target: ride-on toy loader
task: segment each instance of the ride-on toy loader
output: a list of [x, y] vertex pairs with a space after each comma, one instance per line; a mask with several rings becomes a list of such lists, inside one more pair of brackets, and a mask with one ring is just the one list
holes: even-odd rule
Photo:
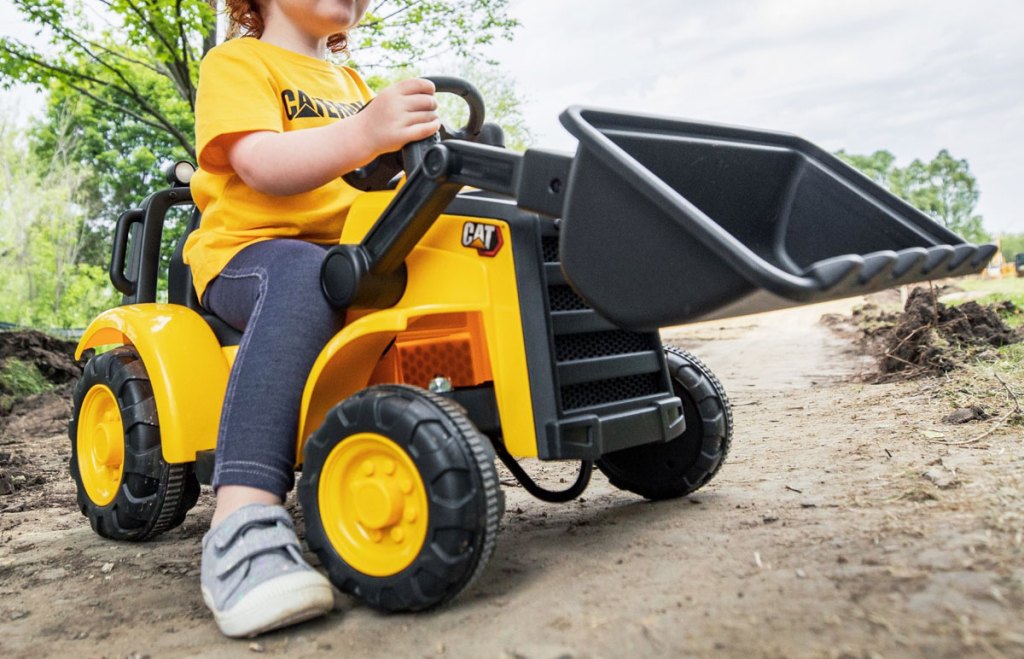
[[[467, 126], [381, 158], [346, 178], [364, 191], [350, 210], [339, 245], [328, 252], [322, 268], [322, 291], [348, 315], [345, 327], [323, 347], [304, 388], [296, 440], [307, 541], [339, 588], [383, 611], [421, 610], [453, 598], [481, 572], [493, 550], [504, 501], [493, 461], [499, 456], [529, 492], [547, 501], [568, 501], [585, 490], [594, 464], [617, 486], [651, 499], [678, 497], [698, 489], [716, 475], [730, 446], [733, 418], [720, 382], [696, 357], [661, 344], [658, 327], [867, 293], [896, 285], [982, 270], [996, 247], [970, 245], [824, 151], [794, 136], [574, 107], [562, 113], [561, 122], [580, 142], [574, 156], [532, 149], [521, 154], [476, 141], [483, 130], [483, 104], [472, 86], [454, 79], [435, 79], [438, 89], [464, 96], [471, 110]], [[168, 303], [156, 302], [161, 233], [168, 208], [192, 203], [185, 174], [170, 188], [153, 194], [117, 221], [110, 274], [125, 303], [100, 315], [86, 330], [77, 351], [116, 345], [90, 359], [75, 394], [71, 465], [81, 509], [100, 536], [142, 541], [180, 524], [211, 475], [222, 400], [240, 334], [199, 306], [178, 246], [168, 272]], [[555, 493], [536, 484], [515, 460], [526, 457], [580, 462], [579, 477], [570, 488]]]

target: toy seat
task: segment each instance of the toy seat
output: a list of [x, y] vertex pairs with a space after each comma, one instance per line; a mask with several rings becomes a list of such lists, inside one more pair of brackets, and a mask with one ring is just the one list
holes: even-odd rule
[[201, 217], [200, 211], [196, 207], [191, 214], [188, 224], [177, 243], [169, 262], [168, 271], [168, 299], [170, 303], [183, 305], [199, 313], [210, 326], [222, 346], [239, 345], [242, 333], [202, 307], [195, 291], [190, 267], [183, 260], [183, 249], [188, 236], [198, 227]]

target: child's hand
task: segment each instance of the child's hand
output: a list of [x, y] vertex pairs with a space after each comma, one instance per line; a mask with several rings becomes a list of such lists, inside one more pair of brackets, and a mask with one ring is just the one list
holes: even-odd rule
[[434, 97], [435, 87], [432, 82], [422, 79], [409, 79], [394, 84], [384, 89], [355, 117], [362, 120], [365, 138], [375, 155], [395, 151], [409, 143], [424, 139], [436, 133], [440, 128], [441, 123], [437, 111], [437, 103]]
[[279, 196], [291, 195], [313, 190], [344, 174], [369, 163], [378, 155], [397, 150], [409, 143], [427, 138], [440, 130], [434, 84], [424, 79], [409, 79], [386, 88], [362, 111], [350, 118], [314, 128], [282, 132], [260, 131], [225, 136], [226, 142], [224, 148], [230, 166], [246, 185], [262, 193]]

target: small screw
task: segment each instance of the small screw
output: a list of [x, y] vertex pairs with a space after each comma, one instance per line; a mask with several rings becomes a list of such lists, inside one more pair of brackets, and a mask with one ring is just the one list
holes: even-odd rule
[[434, 393], [445, 393], [453, 391], [453, 386], [449, 378], [442, 375], [436, 375], [430, 382], [428, 386], [428, 390]]

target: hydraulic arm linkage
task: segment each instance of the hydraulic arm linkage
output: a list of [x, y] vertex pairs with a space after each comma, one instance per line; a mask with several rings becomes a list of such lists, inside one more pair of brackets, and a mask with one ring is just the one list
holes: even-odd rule
[[530, 150], [523, 154], [496, 147], [457, 140], [422, 147], [419, 153], [406, 151], [406, 160], [416, 160], [418, 165], [406, 164], [413, 172], [360, 244], [342, 244], [329, 250], [322, 267], [322, 284], [325, 295], [336, 307], [386, 308], [394, 305], [402, 296], [406, 283], [405, 258], [465, 185], [513, 198], [520, 208], [555, 217], [559, 216], [563, 207], [565, 183], [573, 160], [571, 156], [540, 150]]

